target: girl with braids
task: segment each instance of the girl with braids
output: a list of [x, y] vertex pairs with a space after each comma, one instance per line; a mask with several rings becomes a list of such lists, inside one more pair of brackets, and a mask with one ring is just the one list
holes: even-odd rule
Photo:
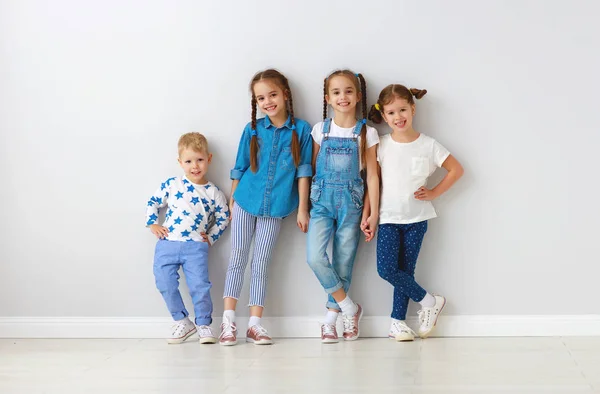
[[[252, 120], [245, 127], [239, 145], [235, 166], [231, 171], [232, 187], [230, 206], [232, 214], [232, 250], [224, 289], [224, 312], [219, 341], [221, 345], [235, 345], [237, 341], [237, 328], [235, 322], [235, 308], [242, 289], [245, 269], [247, 265], [250, 245], [253, 235], [255, 235], [255, 244], [251, 268], [250, 297], [249, 301], [250, 317], [246, 340], [258, 345], [271, 344], [272, 340], [261, 323], [267, 282], [267, 269], [279, 232], [282, 219], [298, 208], [297, 225], [304, 233], [308, 229], [308, 195], [312, 173], [311, 159], [312, 155], [312, 143], [309, 123], [294, 117], [292, 94], [287, 78], [276, 70], [269, 69], [257, 73], [250, 82]], [[257, 106], [266, 116], [260, 119], [256, 118]]]
[[[321, 338], [323, 343], [338, 343], [336, 324], [338, 313], [342, 313], [344, 330], [343, 335], [344, 340], [356, 340], [359, 335], [359, 323], [363, 312], [361, 306], [353, 302], [347, 294], [351, 282], [353, 265], [360, 236], [360, 227], [363, 208], [364, 186], [360, 168], [366, 168], [366, 180], [371, 203], [370, 212], [378, 213], [379, 193], [379, 181], [377, 172], [376, 151], [379, 140], [377, 130], [366, 125], [367, 108], [366, 101], [366, 85], [363, 76], [347, 70], [334, 71], [324, 81], [324, 94], [323, 121], [314, 126], [312, 131], [313, 141], [313, 165], [315, 172], [310, 192], [310, 199], [312, 203], [311, 216], [308, 233], [307, 256], [308, 263], [328, 295], [326, 306], [328, 311], [321, 327]], [[372, 229], [377, 225], [377, 213], [367, 218]], [[327, 247], [333, 236], [332, 262], [328, 258]], [[356, 106], [361, 104], [362, 114], [361, 119], [356, 120]], [[327, 112], [329, 104], [333, 108], [334, 119], [327, 119]]]
[[[381, 137], [378, 152], [382, 188], [377, 243], [377, 266], [379, 275], [394, 286], [392, 318], [389, 337], [399, 341], [413, 341], [415, 333], [406, 325], [405, 320], [409, 299], [420, 303], [422, 309], [418, 312], [419, 324], [418, 335], [425, 339], [432, 331], [436, 324], [438, 317], [447, 302], [443, 296], [430, 294], [415, 281], [414, 274], [418, 256], [424, 235], [427, 229], [427, 221], [437, 216], [431, 201], [446, 192], [463, 174], [462, 166], [444, 147], [432, 138], [414, 130], [412, 124], [415, 113], [415, 105], [414, 98], [420, 99], [426, 94], [426, 90], [409, 89], [402, 85], [395, 84], [385, 87], [380, 94], [376, 104], [371, 107], [369, 119], [378, 124], [384, 121], [391, 127], [392, 133]], [[428, 178], [437, 167], [444, 167], [448, 172], [442, 181], [432, 189], [425, 187]], [[365, 221], [360, 225], [367, 236], [374, 231], [373, 221]]]

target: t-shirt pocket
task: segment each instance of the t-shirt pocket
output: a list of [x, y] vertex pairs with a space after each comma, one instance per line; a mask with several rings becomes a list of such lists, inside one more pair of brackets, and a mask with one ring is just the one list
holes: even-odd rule
[[427, 177], [430, 173], [430, 165], [428, 157], [413, 157], [412, 159], [411, 174], [414, 176], [423, 176]]

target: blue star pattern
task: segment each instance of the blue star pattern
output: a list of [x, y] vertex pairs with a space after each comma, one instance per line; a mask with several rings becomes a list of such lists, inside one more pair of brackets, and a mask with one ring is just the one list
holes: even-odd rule
[[159, 224], [159, 211], [166, 207], [167, 211], [163, 225], [168, 229], [169, 233], [166, 239], [172, 241], [190, 241], [203, 242], [200, 232], [205, 232], [209, 238], [210, 244], [214, 244], [223, 234], [229, 224], [230, 216], [226, 197], [215, 185], [209, 182], [204, 185], [195, 185], [184, 177], [170, 178], [160, 184], [159, 188], [147, 202], [146, 219], [146, 226], [153, 224]]

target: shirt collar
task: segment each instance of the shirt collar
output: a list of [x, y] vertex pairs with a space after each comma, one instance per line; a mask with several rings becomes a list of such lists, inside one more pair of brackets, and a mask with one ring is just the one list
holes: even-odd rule
[[[267, 116], [269, 115], [265, 116], [264, 121], [265, 128], [268, 128], [272, 126], [275, 127], [271, 122], [269, 116]], [[291, 117], [289, 114], [288, 117], [282, 128], [285, 127], [289, 129], [291, 129]]]

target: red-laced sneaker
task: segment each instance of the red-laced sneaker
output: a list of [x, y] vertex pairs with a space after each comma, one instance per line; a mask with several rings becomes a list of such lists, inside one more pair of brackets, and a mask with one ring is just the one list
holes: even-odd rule
[[359, 337], [360, 333], [359, 327], [359, 323], [362, 317], [363, 311], [361, 305], [357, 304], [357, 311], [354, 316], [347, 316], [342, 314], [343, 319], [343, 323], [344, 329], [343, 336], [345, 340], [350, 341], [356, 340]]
[[221, 333], [219, 337], [219, 341], [220, 345], [231, 346], [237, 344], [237, 331], [236, 324], [228, 319], [226, 317], [221, 325]]
[[172, 327], [170, 336], [166, 339], [169, 344], [178, 344], [182, 343], [197, 331], [194, 323], [187, 317], [183, 319], [175, 322], [175, 323]]
[[338, 343], [338, 337], [337, 330], [335, 325], [325, 323], [321, 325], [321, 339], [322, 343]]
[[247, 329], [246, 337], [246, 341], [252, 343], [256, 345], [268, 345], [273, 343], [273, 342], [266, 329], [259, 325], [255, 325]]

